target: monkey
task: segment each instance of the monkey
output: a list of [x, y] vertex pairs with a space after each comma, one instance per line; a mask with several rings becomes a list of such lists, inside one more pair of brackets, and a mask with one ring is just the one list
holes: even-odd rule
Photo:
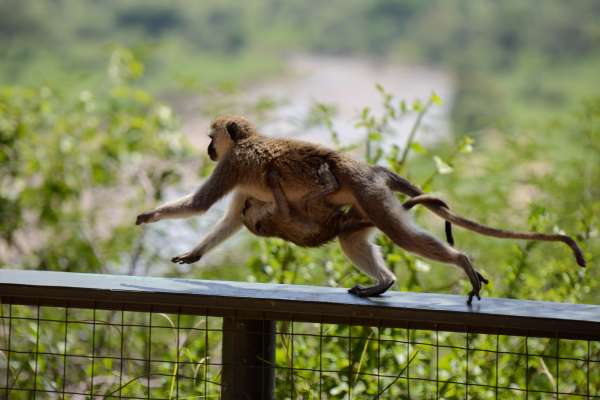
[[[138, 216], [136, 224], [155, 222], [165, 218], [180, 218], [204, 212], [213, 204], [227, 193], [235, 189], [240, 190], [243, 195], [268, 201], [272, 201], [272, 194], [264, 172], [268, 167], [284, 172], [283, 178], [292, 177], [285, 185], [287, 193], [297, 200], [313, 183], [307, 177], [315, 168], [313, 164], [306, 165], [306, 160], [328, 157], [336, 160], [336, 152], [310, 143], [280, 139], [271, 139], [258, 134], [253, 126], [248, 120], [238, 117], [220, 117], [212, 123], [211, 140], [208, 149], [209, 157], [214, 161], [218, 161], [214, 171], [205, 184], [197, 191], [180, 199]], [[343, 244], [344, 253], [379, 283], [373, 287], [358, 290], [357, 295], [368, 296], [383, 293], [395, 282], [395, 277], [385, 266], [375, 247], [368, 242], [368, 232], [360, 235], [350, 233], [340, 236], [340, 242], [361, 242], [356, 245]], [[174, 262], [195, 262], [207, 251], [239, 229], [240, 217], [228, 212], [218, 228], [210, 232], [202, 242], [191, 251], [174, 258]], [[466, 270], [476, 293], [480, 291], [480, 283], [471, 264], [457, 259], [453, 262], [460, 265]], [[408, 194], [415, 190], [410, 186], [403, 191]], [[232, 207], [240, 208], [241, 204], [234, 200]], [[351, 168], [355, 160], [349, 159], [346, 161]], [[340, 204], [349, 203], [342, 198]], [[346, 188], [346, 197], [351, 194]], [[344, 162], [343, 156], [339, 163]]]
[[[302, 161], [313, 158], [326, 161], [340, 185], [334, 192], [323, 195], [333, 206], [349, 206], [386, 235], [397, 245], [408, 251], [423, 257], [457, 266], [465, 272], [472, 286], [466, 303], [470, 304], [475, 295], [479, 300], [482, 281], [468, 256], [418, 228], [411, 220], [394, 194], [395, 190], [413, 197], [423, 194], [420, 190], [400, 176], [381, 166], [372, 166], [354, 159], [347, 155], [315, 144], [289, 139], [267, 137], [260, 134], [248, 119], [238, 116], [219, 116], [212, 122], [208, 150], [209, 157], [218, 163], [205, 183], [193, 193], [138, 215], [136, 224], [151, 223], [170, 218], [181, 218], [204, 213], [216, 202], [230, 192], [235, 192], [230, 207], [221, 221], [204, 239], [201, 243], [189, 252], [174, 258], [175, 262], [195, 262], [206, 252], [230, 236], [242, 227], [242, 211], [248, 198], [273, 203], [272, 180], [266, 172], [270, 169], [276, 170], [286, 197], [294, 205], [307, 193], [315, 190], [315, 182], [307, 178], [315, 168], [312, 162], [307, 165]], [[339, 233], [338, 239], [343, 251], [353, 263], [377, 281], [369, 287], [356, 286], [349, 291], [359, 296], [374, 296], [386, 292], [395, 282], [395, 276], [386, 266], [376, 246], [369, 242], [370, 227]], [[575, 241], [567, 235], [515, 232], [486, 227], [450, 213], [444, 206], [424, 203], [429, 209], [451, 223], [490, 236], [533, 240], [560, 241], [570, 246], [579, 265], [585, 266], [585, 259]]]

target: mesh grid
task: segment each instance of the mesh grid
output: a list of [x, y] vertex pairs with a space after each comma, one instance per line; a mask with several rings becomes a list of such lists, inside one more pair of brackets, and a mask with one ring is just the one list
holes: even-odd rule
[[[286, 321], [278, 321], [275, 328], [276, 348], [274, 364], [275, 376], [275, 398], [280, 399], [436, 399], [503, 399], [600, 398], [600, 341], [543, 338], [489, 334], [447, 332], [439, 329], [430, 330]], [[205, 315], [167, 314], [163, 313], [2, 304], [0, 318], [0, 397], [6, 399], [172, 399], [218, 398], [222, 395], [221, 379], [222, 369], [221, 350], [224, 332], [222, 319]]]
[[202, 393], [206, 396], [218, 397], [220, 393], [220, 347], [222, 332], [220, 318], [173, 314], [11, 305], [3, 304], [0, 326], [0, 392], [4, 399], [57, 398], [82, 399], [86, 398], [125, 399], [172, 399], [185, 398], [184, 393]]

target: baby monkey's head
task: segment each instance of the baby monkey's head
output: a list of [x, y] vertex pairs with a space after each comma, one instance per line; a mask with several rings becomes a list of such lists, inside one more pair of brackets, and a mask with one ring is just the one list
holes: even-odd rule
[[253, 198], [248, 198], [242, 211], [242, 222], [251, 232], [258, 236], [269, 237], [277, 236], [283, 233], [281, 228], [277, 223], [279, 219], [271, 213], [273, 212], [272, 203], [266, 203]]

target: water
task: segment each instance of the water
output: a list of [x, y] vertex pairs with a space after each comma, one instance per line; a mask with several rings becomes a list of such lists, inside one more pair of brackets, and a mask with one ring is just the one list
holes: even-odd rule
[[[281, 101], [282, 105], [277, 110], [272, 121], [260, 127], [263, 133], [280, 136], [291, 136], [324, 144], [331, 144], [323, 126], [317, 126], [307, 129], [302, 122], [306, 119], [312, 106], [317, 102], [335, 105], [336, 111], [333, 122], [342, 142], [349, 143], [364, 140], [364, 132], [353, 127], [362, 109], [368, 105], [376, 116], [383, 111], [382, 98], [374, 85], [381, 84], [387, 92], [396, 95], [396, 101], [403, 98], [410, 105], [414, 99], [426, 100], [433, 91], [447, 101], [440, 107], [434, 107], [425, 119], [420, 137], [425, 141], [430, 141], [448, 134], [448, 105], [451, 99], [452, 84], [448, 75], [440, 70], [418, 66], [402, 66], [378, 61], [353, 58], [304, 56], [296, 56], [289, 59], [289, 74], [283, 78], [269, 82], [251, 89], [248, 95], [249, 99], [258, 99], [262, 97], [270, 97]], [[405, 141], [414, 119], [409, 118], [393, 125], [398, 134], [390, 141], [401, 145]]]

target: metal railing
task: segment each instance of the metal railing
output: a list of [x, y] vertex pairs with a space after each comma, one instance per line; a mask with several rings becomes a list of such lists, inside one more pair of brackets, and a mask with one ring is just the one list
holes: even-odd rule
[[0, 397], [6, 399], [180, 399], [213, 398], [236, 399], [304, 399], [491, 398], [592, 398], [600, 395], [600, 306], [485, 298], [467, 307], [464, 296], [392, 292], [377, 298], [362, 299], [351, 296], [343, 289], [306, 286], [13, 270], [0, 270]]

